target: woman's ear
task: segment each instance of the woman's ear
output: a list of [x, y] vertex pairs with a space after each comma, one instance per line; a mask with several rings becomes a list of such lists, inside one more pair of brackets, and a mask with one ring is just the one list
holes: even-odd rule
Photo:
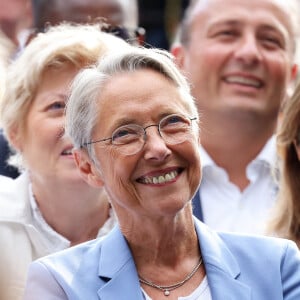
[[20, 128], [16, 126], [14, 126], [9, 130], [8, 135], [10, 144], [16, 149], [20, 152], [22, 152], [22, 141], [21, 136], [23, 135], [19, 133]]
[[78, 150], [74, 150], [73, 153], [75, 160], [77, 166], [79, 170], [81, 175], [86, 182], [93, 187], [98, 188], [103, 186], [104, 184], [103, 180], [101, 175], [88, 155], [87, 151], [85, 150], [80, 149]]

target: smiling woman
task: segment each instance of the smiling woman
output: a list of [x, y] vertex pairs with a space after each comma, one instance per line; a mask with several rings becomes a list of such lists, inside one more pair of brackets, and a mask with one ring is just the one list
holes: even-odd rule
[[106, 234], [113, 226], [116, 221], [106, 194], [102, 188], [93, 188], [83, 180], [74, 162], [72, 141], [64, 135], [64, 112], [71, 82], [80, 69], [94, 63], [110, 50], [129, 47], [126, 42], [101, 31], [99, 25], [72, 25], [64, 24], [50, 29], [34, 38], [31, 42], [9, 68], [6, 94], [1, 109], [4, 130], [11, 146], [15, 149], [18, 165], [23, 172], [16, 180], [11, 180], [11, 184], [1, 184], [0, 189], [0, 282], [1, 300], [21, 300], [28, 266], [31, 261], [45, 255]]
[[[85, 69], [78, 74], [73, 82], [66, 112], [66, 133], [71, 139], [75, 148], [75, 160], [82, 176], [93, 187], [104, 187], [118, 218], [118, 224], [106, 237], [79, 245], [33, 262], [29, 270], [24, 300], [54, 299], [67, 300], [90, 299], [146, 300], [166, 298], [174, 299], [246, 299], [265, 300], [299, 299], [300, 295], [300, 254], [295, 244], [290, 241], [272, 238], [215, 233], [193, 216], [191, 201], [201, 181], [201, 167], [199, 149], [199, 123], [197, 110], [187, 82], [165, 51], [132, 47], [116, 54], [109, 54], [95, 66]], [[265, 276], [266, 267], [272, 276]]]

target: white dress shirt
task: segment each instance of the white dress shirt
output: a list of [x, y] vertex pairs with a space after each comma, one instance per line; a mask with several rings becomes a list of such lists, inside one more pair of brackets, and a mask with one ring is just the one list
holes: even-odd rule
[[219, 231], [225, 231], [254, 234], [263, 234], [265, 230], [265, 226], [269, 218], [270, 211], [274, 204], [276, 199], [277, 189], [278, 189], [274, 175], [274, 167], [277, 159], [275, 139], [274, 135], [267, 143], [259, 154], [247, 167], [246, 174], [250, 184], [241, 192], [239, 188], [230, 181], [226, 170], [217, 166], [205, 150], [201, 147], [200, 152], [202, 160], [203, 176], [200, 188], [200, 195], [204, 222], [212, 228]]

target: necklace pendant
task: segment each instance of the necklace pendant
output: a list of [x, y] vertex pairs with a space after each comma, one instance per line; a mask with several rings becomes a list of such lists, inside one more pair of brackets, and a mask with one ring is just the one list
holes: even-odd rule
[[164, 294], [165, 296], [169, 296], [170, 295], [170, 291], [166, 289], [165, 291], [164, 289]]

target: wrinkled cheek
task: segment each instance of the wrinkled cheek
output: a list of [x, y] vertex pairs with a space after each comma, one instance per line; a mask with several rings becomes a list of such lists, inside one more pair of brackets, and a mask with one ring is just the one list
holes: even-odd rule
[[105, 184], [110, 195], [113, 198], [122, 205], [122, 202], [128, 199], [132, 199], [132, 197], [136, 198], [138, 197], [134, 183], [130, 179], [132, 173], [130, 161], [130, 158], [122, 157], [115, 151], [111, 150], [108, 156], [102, 161], [105, 165], [104, 176], [105, 180]]
[[199, 160], [196, 164], [195, 162], [195, 167], [191, 175], [192, 176], [191, 181], [192, 182], [191, 187], [191, 191], [193, 195], [197, 190], [200, 184], [202, 176], [202, 173], [200, 161]]
[[108, 193], [112, 202], [113, 207], [118, 208], [118, 212], [131, 210], [133, 208], [139, 206], [140, 201], [139, 200], [140, 198], [134, 186], [130, 181], [126, 180], [125, 180], [117, 174], [115, 173], [116, 174], [112, 174], [114, 178], [113, 179], [110, 183], [107, 190]]
[[102, 175], [105, 183], [109, 183], [111, 181], [110, 177], [114, 178], [116, 170], [115, 169], [115, 163], [116, 159], [114, 153], [105, 149], [99, 149], [95, 148], [95, 154], [97, 162], [97, 166], [99, 169], [99, 171]]

